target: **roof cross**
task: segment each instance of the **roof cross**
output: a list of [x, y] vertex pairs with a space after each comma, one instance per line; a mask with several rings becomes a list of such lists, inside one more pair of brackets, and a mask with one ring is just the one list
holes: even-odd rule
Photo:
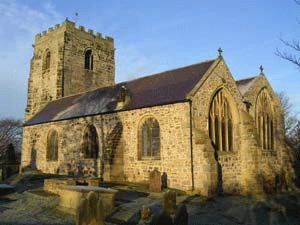
[[259, 67], [259, 68], [261, 72], [262, 75], [264, 69], [262, 65]]
[[222, 57], [222, 52], [224, 51], [220, 48], [218, 49], [219, 55], [219, 57]]

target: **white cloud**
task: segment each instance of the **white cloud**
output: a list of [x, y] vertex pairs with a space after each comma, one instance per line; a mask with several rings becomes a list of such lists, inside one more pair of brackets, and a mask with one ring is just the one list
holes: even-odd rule
[[5, 106], [0, 108], [0, 116], [11, 116], [20, 118], [23, 117], [27, 94], [26, 90], [27, 86], [27, 81], [29, 74], [29, 68], [30, 58], [32, 55], [32, 50], [31, 43], [33, 45], [34, 35], [63, 20], [63, 18], [50, 1], [48, 1], [42, 5], [40, 10], [29, 6], [14, 0], [0, 0], [0, 69], [0, 79], [1, 83], [0, 88], [0, 105]]
[[5, 29], [9, 27], [15, 30], [19, 29], [24, 30], [31, 33], [36, 33], [46, 28], [57, 21], [61, 21], [63, 17], [55, 9], [51, 2], [47, 1], [44, 5], [44, 12], [19, 3], [13, 0], [4, 0], [0, 2], [0, 30]]
[[123, 81], [131, 80], [139, 77], [147, 75], [151, 73], [156, 70], [157, 70], [156, 66], [151, 61], [151, 60], [141, 53], [135, 45], [129, 45], [125, 46], [120, 46], [116, 53], [116, 75], [118, 75], [117, 79], [116, 80], [117, 83]]

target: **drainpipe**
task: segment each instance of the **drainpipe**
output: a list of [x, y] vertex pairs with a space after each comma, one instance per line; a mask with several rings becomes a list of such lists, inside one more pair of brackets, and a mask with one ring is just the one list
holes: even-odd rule
[[192, 183], [192, 191], [194, 191], [194, 175], [193, 160], [193, 135], [192, 124], [193, 126], [192, 119], [192, 100], [189, 100], [190, 112], [190, 138], [191, 154], [191, 167]]

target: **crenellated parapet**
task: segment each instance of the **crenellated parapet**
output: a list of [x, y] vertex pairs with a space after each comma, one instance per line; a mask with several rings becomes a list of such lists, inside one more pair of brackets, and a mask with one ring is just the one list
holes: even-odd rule
[[94, 39], [99, 41], [100, 40], [108, 44], [112, 44], [113, 46], [114, 41], [112, 37], [108, 36], [103, 37], [101, 33], [99, 32], [98, 31], [95, 35], [93, 29], [89, 29], [85, 32], [85, 27], [80, 25], [79, 27], [76, 27], [74, 22], [67, 20], [66, 20], [60, 25], [61, 24], [56, 24], [54, 28], [52, 27], [48, 28], [48, 31], [44, 31], [35, 35], [35, 42], [42, 42], [48, 39], [48, 38], [58, 34], [59, 33], [65, 31], [69, 31], [74, 32], [78, 35], [81, 35], [86, 38], [94, 38]]

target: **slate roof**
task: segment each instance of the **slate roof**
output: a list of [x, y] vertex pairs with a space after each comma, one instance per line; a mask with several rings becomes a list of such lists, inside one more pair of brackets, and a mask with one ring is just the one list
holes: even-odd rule
[[256, 78], [258, 77], [256, 76], [252, 76], [254, 77], [250, 77], [242, 79], [236, 81], [237, 86], [243, 96], [248, 90], [249, 90], [254, 83]]
[[[63, 98], [50, 102], [39, 112], [23, 125], [26, 126], [61, 120], [98, 114], [114, 112], [120, 110], [128, 110], [179, 102], [187, 101], [186, 96], [196, 85], [216, 60], [215, 58], [207, 61], [172, 70], [167, 71], [150, 76], [140, 78], [130, 81], [120, 83], [114, 86], [101, 88], [91, 91]], [[122, 90], [122, 86], [126, 88], [130, 97], [130, 101], [121, 109], [116, 108], [118, 99]]]

